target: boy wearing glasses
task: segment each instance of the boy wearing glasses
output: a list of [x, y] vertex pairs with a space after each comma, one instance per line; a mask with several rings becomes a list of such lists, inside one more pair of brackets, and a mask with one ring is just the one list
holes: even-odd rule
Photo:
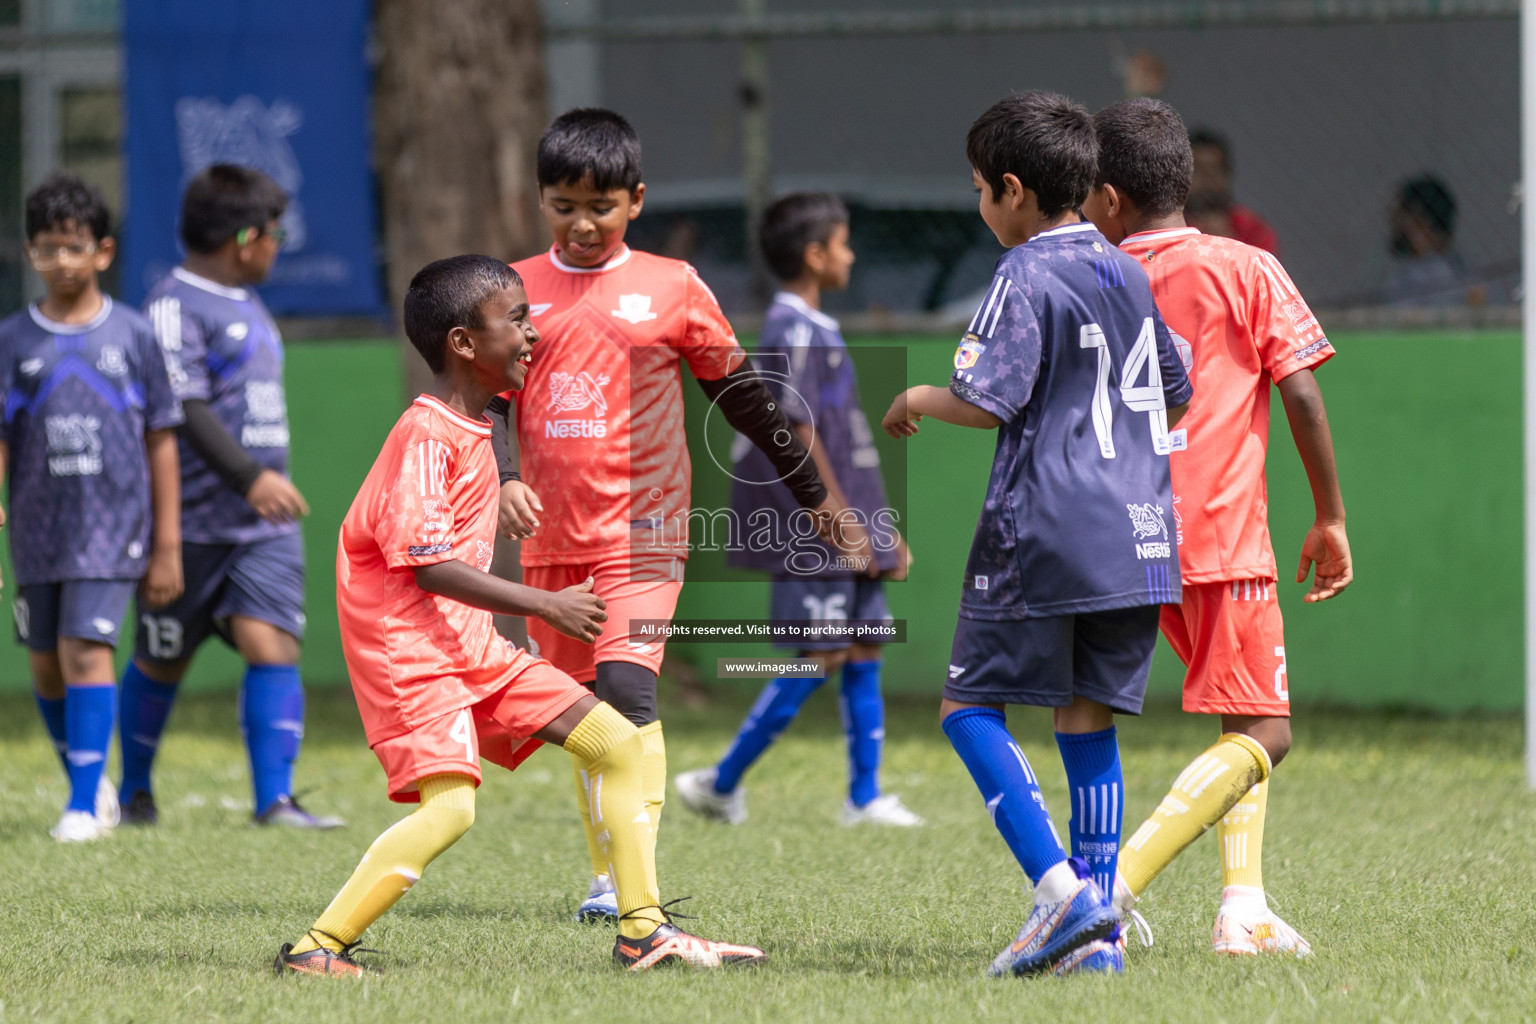
[[116, 794], [102, 777], [115, 708], [113, 653], [124, 611], [136, 586], [143, 608], [161, 608], [182, 592], [178, 463], [174, 431], [183, 416], [150, 326], [140, 315], [103, 295], [97, 279], [115, 257], [109, 212], [100, 194], [72, 175], [55, 174], [26, 198], [27, 255], [47, 290], [43, 300], [0, 322], [0, 473], [8, 473], [11, 505], [8, 524], [17, 589], [12, 603], [18, 639], [27, 646], [37, 705], [70, 781], [70, 799], [51, 835], [60, 842], [85, 842], [106, 836], [119, 819]]
[[340, 820], [309, 815], [292, 798], [292, 767], [303, 735], [304, 695], [297, 666], [305, 622], [303, 547], [298, 521], [309, 509], [287, 476], [289, 433], [283, 384], [283, 346], [276, 325], [252, 287], [267, 278], [285, 236], [279, 224], [288, 198], [275, 182], [255, 168], [216, 163], [193, 177], [184, 194], [180, 227], [187, 258], [149, 291], [146, 309], [162, 348], [172, 384], [185, 409], [186, 422], [179, 432], [182, 479], [182, 548], [187, 584], [181, 599], [161, 609], [139, 608], [135, 656], [123, 675], [120, 733], [124, 772], [120, 793], [125, 823], [153, 824], [157, 815], [150, 778], [153, 757], [178, 686], [199, 644], [214, 633], [237, 650], [247, 664], [240, 693], [240, 719], [252, 771], [255, 822], [310, 828], [336, 827]]

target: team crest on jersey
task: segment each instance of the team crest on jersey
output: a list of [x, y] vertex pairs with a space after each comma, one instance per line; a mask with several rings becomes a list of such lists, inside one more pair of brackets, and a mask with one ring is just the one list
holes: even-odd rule
[[979, 336], [973, 333], [967, 333], [963, 338], [955, 353], [954, 360], [954, 365], [957, 370], [965, 370], [973, 367], [986, 349], [986, 345], [979, 341]]
[[106, 376], [119, 377], [125, 375], [128, 369], [126, 359], [123, 351], [120, 347], [113, 345], [108, 345], [102, 347], [96, 366], [97, 370]]
[[618, 296], [619, 309], [612, 311], [611, 315], [635, 324], [656, 319], [658, 314], [650, 310], [651, 296], [636, 294]]
[[607, 404], [601, 388], [610, 382], [610, 378], [603, 373], [594, 377], [584, 370], [575, 375], [559, 372], [551, 374], [549, 383], [550, 395], [548, 411], [554, 414], [577, 411], [592, 407], [598, 416], [606, 416]]

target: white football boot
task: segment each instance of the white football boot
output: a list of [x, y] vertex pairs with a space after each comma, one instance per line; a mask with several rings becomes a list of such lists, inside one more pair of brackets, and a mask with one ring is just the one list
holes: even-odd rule
[[91, 842], [106, 837], [111, 833], [112, 828], [99, 820], [94, 813], [86, 811], [66, 810], [58, 822], [49, 832], [52, 837], [61, 843]]
[[684, 806], [690, 810], [706, 818], [728, 824], [737, 825], [744, 823], [747, 819], [744, 788], [739, 786], [729, 794], [720, 794], [715, 791], [714, 785], [717, 774], [717, 768], [708, 767], [674, 775], [674, 786]]
[[882, 794], [862, 807], [857, 807], [849, 800], [843, 804], [842, 825], [847, 826], [866, 824], [900, 827], [916, 827], [924, 824], [924, 819], [905, 806], [896, 794]]
[[1250, 890], [1246, 887], [1229, 887], [1223, 891], [1223, 900], [1213, 927], [1212, 949], [1214, 953], [1237, 956], [1267, 954], [1280, 954], [1302, 957], [1311, 956], [1311, 946], [1296, 930], [1281, 919], [1268, 906], [1261, 891]]

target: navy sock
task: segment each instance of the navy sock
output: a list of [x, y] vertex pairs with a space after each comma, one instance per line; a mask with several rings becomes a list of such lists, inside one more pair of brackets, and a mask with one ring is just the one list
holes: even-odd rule
[[66, 771], [68, 772], [65, 698], [47, 698], [34, 692], [34, 696], [52, 743]]
[[1114, 726], [1105, 730], [1084, 734], [1055, 734], [1067, 774], [1068, 792], [1074, 808], [1069, 827], [1072, 853], [1089, 863], [1092, 878], [1106, 898], [1112, 897], [1123, 815], [1123, 776]]
[[1033, 885], [1038, 883], [1046, 871], [1067, 859], [1028, 760], [1008, 732], [1003, 712], [988, 708], [967, 708], [950, 714], [941, 725], [981, 792], [992, 820]]
[[840, 703], [849, 756], [850, 782], [849, 792], [851, 803], [862, 808], [880, 795], [878, 778], [884, 735], [884, 707], [880, 689], [881, 661], [846, 662], [842, 673]]
[[94, 813], [97, 791], [103, 772], [112, 733], [116, 700], [115, 687], [111, 682], [100, 685], [67, 685], [64, 710], [67, 751], [66, 762], [71, 788], [68, 810]]
[[137, 791], [151, 792], [151, 772], [159, 741], [164, 729], [178, 689], [177, 684], [162, 684], [145, 675], [131, 660], [122, 676], [119, 700], [119, 737], [123, 769], [120, 797], [125, 804]]
[[723, 795], [735, 790], [745, 772], [775, 740], [796, 716], [807, 698], [824, 682], [824, 678], [786, 678], [775, 679], [765, 687], [717, 768], [715, 791]]
[[256, 813], [265, 812], [279, 797], [291, 795], [293, 764], [298, 755], [303, 733], [305, 699], [297, 665], [250, 665], [245, 672], [241, 696], [241, 721], [251, 765]]

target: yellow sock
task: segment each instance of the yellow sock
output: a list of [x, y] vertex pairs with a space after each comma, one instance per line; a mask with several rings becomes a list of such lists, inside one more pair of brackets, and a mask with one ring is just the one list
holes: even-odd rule
[[609, 705], [599, 704], [571, 731], [564, 748], [585, 762], [589, 811], [598, 844], [614, 884], [620, 917], [620, 935], [634, 939], [648, 937], [663, 920], [654, 862], [654, 834], [643, 796], [643, 740], [635, 727]]
[[572, 753], [571, 760], [578, 807], [581, 818], [593, 876], [608, 875], [608, 863], [598, 844], [591, 814], [585, 760]]
[[1217, 827], [1221, 850], [1223, 887], [1242, 886], [1262, 891], [1262, 847], [1267, 806], [1268, 779], [1253, 786], [1221, 819]]
[[406, 893], [420, 877], [427, 865], [459, 839], [473, 823], [475, 811], [475, 783], [470, 777], [457, 774], [440, 774], [420, 780], [421, 807], [378, 836], [345, 885], [307, 934], [294, 947], [293, 953], [307, 952], [323, 945], [335, 952], [358, 940], [364, 931]]
[[642, 790], [647, 812], [652, 822], [652, 840], [654, 844], [659, 833], [659, 824], [665, 799], [667, 768], [665, 746], [661, 722], [658, 720], [639, 728], [643, 750], [642, 775]]
[[1227, 733], [1186, 767], [1153, 813], [1121, 847], [1118, 870], [1134, 895], [1139, 896], [1149, 884], [1181, 851], [1213, 825], [1255, 785], [1267, 779], [1271, 767], [1267, 753], [1259, 743], [1246, 735]]

